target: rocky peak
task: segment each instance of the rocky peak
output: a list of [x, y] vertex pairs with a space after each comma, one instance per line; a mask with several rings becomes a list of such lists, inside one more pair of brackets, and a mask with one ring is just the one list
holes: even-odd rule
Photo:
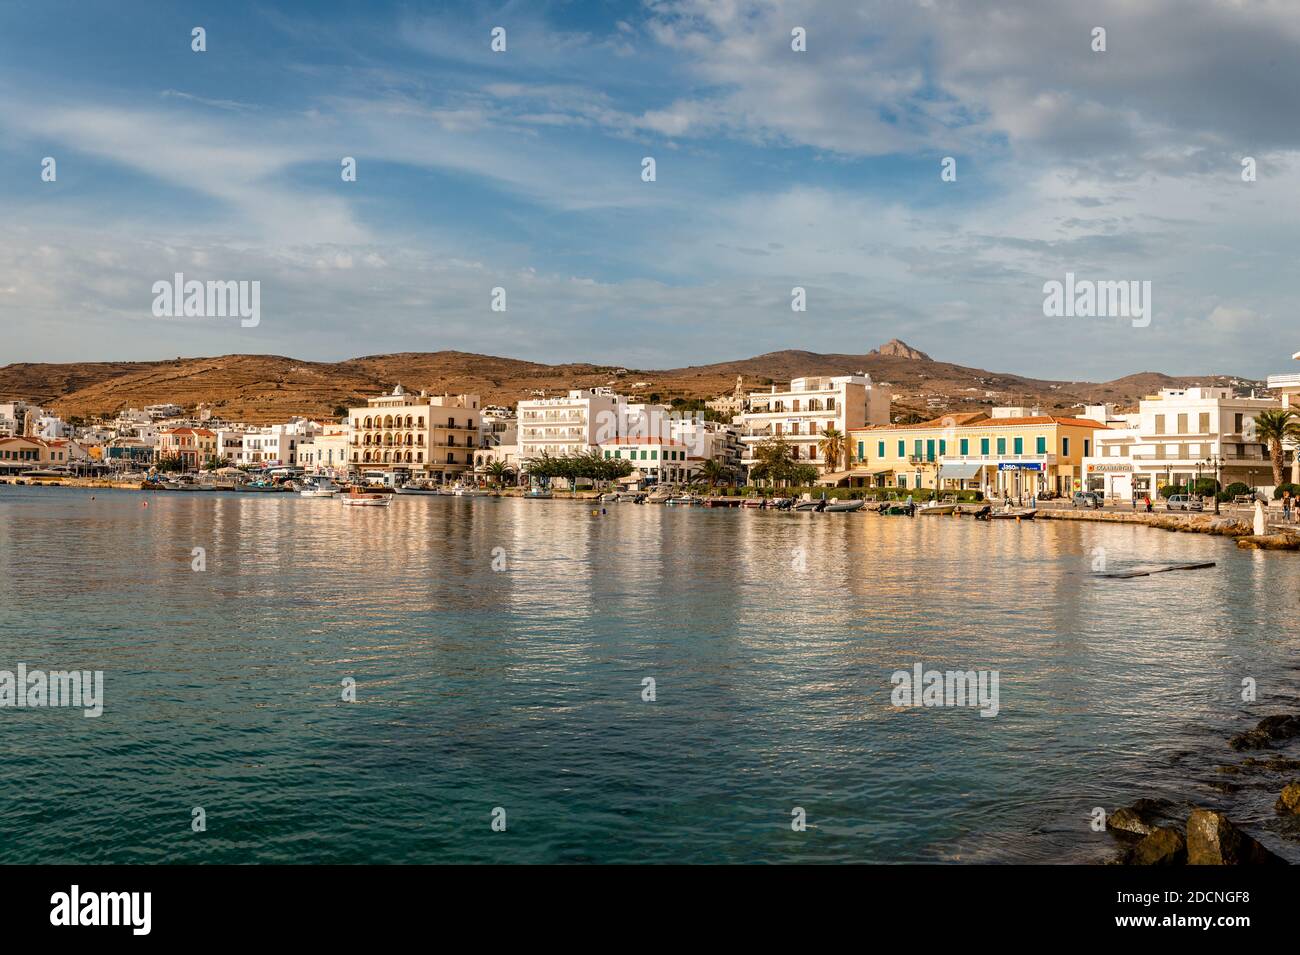
[[916, 349], [899, 339], [895, 338], [869, 353], [873, 355], [900, 357], [912, 360], [922, 360], [927, 361], [931, 360], [929, 355]]

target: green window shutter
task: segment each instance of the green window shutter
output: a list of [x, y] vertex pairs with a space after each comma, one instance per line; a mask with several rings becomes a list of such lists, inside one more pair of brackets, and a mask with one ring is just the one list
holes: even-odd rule
[[1023, 437], [1017, 437], [1013, 439], [1014, 453], [1018, 455], [1023, 454]]
[[969, 454], [969, 439], [963, 438], [959, 440], [959, 450], [961, 455], [965, 456]]
[[990, 440], [987, 438], [981, 438], [981, 454], [987, 456], [990, 451]]

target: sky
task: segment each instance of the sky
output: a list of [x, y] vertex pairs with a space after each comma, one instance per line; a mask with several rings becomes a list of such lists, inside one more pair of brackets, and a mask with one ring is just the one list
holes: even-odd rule
[[[1175, 374], [1290, 372], [1300, 333], [1292, 291], [1300, 280], [1295, 238], [1300, 206], [1300, 2], [1169, 0], [1076, 3], [679, 0], [491, 3], [72, 3], [11, 0], [0, 5], [0, 362], [136, 360], [262, 352], [322, 361], [389, 352], [453, 349], [548, 362], [585, 361], [655, 369], [736, 359], [785, 348], [860, 354], [895, 336], [941, 360], [1046, 378], [1099, 381], [1150, 369]], [[259, 282], [260, 318], [251, 328], [230, 317], [155, 317], [153, 285], [180, 272], [189, 280]], [[1151, 282], [1152, 319], [1044, 316], [1044, 283], [1078, 279]], [[806, 311], [792, 311], [792, 288], [806, 289]], [[356, 159], [356, 181], [343, 181], [342, 157]], [[506, 50], [491, 49], [493, 28], [505, 29]], [[493, 288], [505, 289], [505, 311], [492, 311]], [[192, 50], [194, 27], [205, 30], [206, 51]], [[643, 180], [643, 158], [655, 159], [655, 181]], [[1243, 181], [1243, 158], [1255, 160], [1255, 181]], [[944, 157], [955, 159], [956, 179], [941, 177]], [[42, 180], [44, 158], [55, 159], [55, 180]], [[1095, 50], [1094, 27], [1105, 28], [1105, 52]]]

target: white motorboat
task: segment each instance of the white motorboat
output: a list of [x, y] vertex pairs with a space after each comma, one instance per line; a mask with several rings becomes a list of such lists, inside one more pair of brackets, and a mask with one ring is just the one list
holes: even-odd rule
[[418, 482], [404, 485], [395, 489], [397, 494], [408, 495], [443, 496], [450, 493], [441, 489], [436, 485], [430, 484], [426, 482]]
[[549, 489], [538, 487], [531, 487], [522, 497], [533, 499], [551, 499], [553, 495]]
[[455, 496], [466, 497], [478, 497], [491, 496], [492, 492], [485, 488], [481, 488], [473, 486], [462, 486], [458, 485], [452, 489]]
[[864, 507], [866, 502], [860, 498], [856, 500], [840, 500], [828, 503], [824, 509], [824, 513], [839, 512], [854, 512]]
[[331, 498], [336, 496], [341, 489], [328, 478], [323, 478], [314, 481], [306, 482], [299, 492], [300, 496], [312, 498]]

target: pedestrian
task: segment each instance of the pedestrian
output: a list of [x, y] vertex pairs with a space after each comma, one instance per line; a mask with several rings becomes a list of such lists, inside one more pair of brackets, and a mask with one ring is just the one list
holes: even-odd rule
[[1283, 518], [1283, 523], [1290, 523], [1292, 514], [1292, 498], [1289, 490], [1284, 490], [1282, 498]]

